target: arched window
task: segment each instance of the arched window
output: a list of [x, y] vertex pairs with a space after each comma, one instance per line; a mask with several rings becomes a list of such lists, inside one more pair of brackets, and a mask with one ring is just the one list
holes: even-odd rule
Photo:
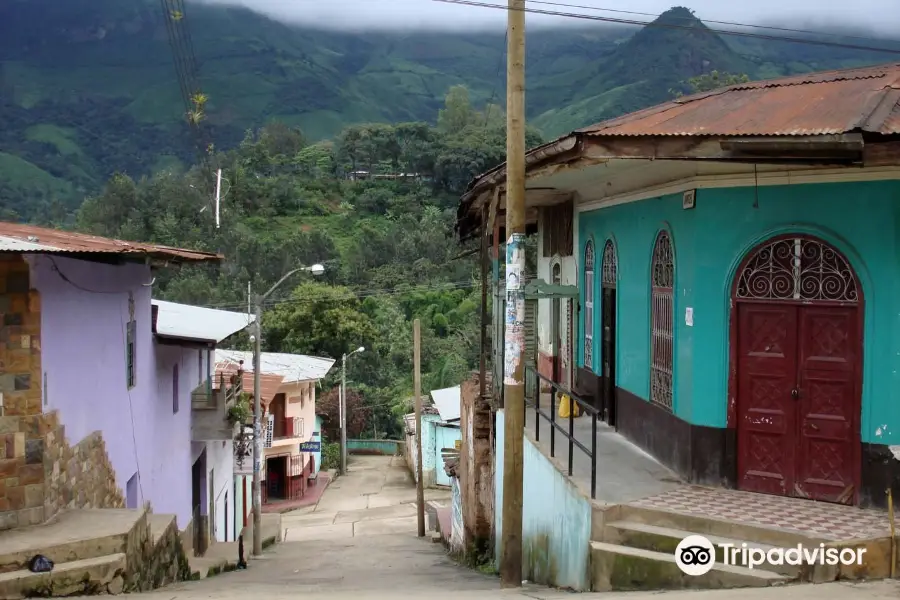
[[593, 335], [594, 327], [593, 323], [594, 295], [594, 273], [595, 265], [594, 246], [593, 241], [589, 240], [586, 245], [585, 251], [584, 268], [584, 291], [585, 307], [583, 321], [584, 333], [583, 365], [585, 369], [593, 370]]
[[612, 240], [607, 240], [605, 244], [602, 260], [602, 285], [605, 287], [615, 287], [617, 280], [617, 257], [614, 244]]
[[668, 410], [673, 410], [673, 369], [674, 343], [674, 259], [670, 235], [665, 231], [660, 231], [656, 239], [653, 251], [651, 274], [651, 350], [650, 401]]

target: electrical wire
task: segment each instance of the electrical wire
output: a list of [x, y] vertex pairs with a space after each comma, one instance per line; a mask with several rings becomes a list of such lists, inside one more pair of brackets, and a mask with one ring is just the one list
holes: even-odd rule
[[[821, 46], [883, 53], [900, 55], [900, 49], [892, 49], [807, 39], [792, 37], [786, 37], [756, 33], [708, 28], [701, 29], [696, 27], [670, 23], [650, 22], [628, 19], [542, 9], [528, 8], [511, 8], [507, 6], [472, 0], [428, 0], [435, 2], [457, 5], [497, 9], [506, 11], [511, 10], [517, 10], [528, 13], [587, 20], [592, 21], [682, 30], [719, 35], [727, 35], [747, 38]], [[559, 6], [579, 6], [558, 3]]]
[[[900, 40], [828, 32], [823, 32], [803, 29], [772, 26], [706, 19], [698, 19], [705, 24], [709, 23], [719, 25], [735, 26], [737, 27], [813, 35], [823, 37], [832, 37], [840, 39], [856, 39], [870, 41], [879, 41], [900, 44]], [[653, 17], [655, 19], [661, 15], [654, 13], [614, 9], [590, 5], [582, 5], [544, 0], [528, 0], [529, 4], [536, 5], [543, 5], [582, 9], [611, 13]], [[685, 16], [683, 20], [689, 20]], [[674, 17], [681, 20], [681, 17]]]

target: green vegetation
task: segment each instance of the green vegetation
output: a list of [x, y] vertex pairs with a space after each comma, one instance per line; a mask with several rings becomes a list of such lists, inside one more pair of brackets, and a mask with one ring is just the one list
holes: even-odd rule
[[[116, 172], [136, 178], [166, 169], [186, 169], [197, 160], [175, 74], [159, 3], [154, 0], [6, 0], [0, 4], [0, 204], [6, 218], [60, 222]], [[203, 95], [202, 120], [217, 148], [228, 149], [240, 144], [245, 132], [274, 120], [301, 129], [310, 141], [332, 139], [351, 124], [434, 122], [445, 95], [452, 86], [465, 85], [475, 106], [504, 102], [504, 33], [340, 32], [295, 28], [241, 8], [199, 3], [190, 7], [187, 17]], [[659, 21], [690, 29], [621, 27], [602, 24], [592, 27], [529, 31], [527, 51], [527, 107], [530, 120], [547, 140], [576, 128], [669, 99], [669, 90], [688, 91], [687, 80], [710, 72], [745, 73], [752, 79], [895, 60], [890, 54], [737, 37], [717, 38], [685, 8], [671, 9]]]
[[[363, 345], [368, 349], [348, 362], [348, 433], [353, 437], [401, 435], [399, 416], [409, 410], [412, 393], [412, 320], [422, 322], [423, 391], [458, 384], [477, 363], [479, 291], [475, 261], [454, 240], [455, 208], [467, 182], [505, 159], [503, 33], [335, 32], [290, 27], [241, 8], [192, 3], [188, 19], [201, 92], [185, 103], [180, 96], [159, 3], [152, 0], [4, 0], [0, 10], [0, 218], [66, 226], [108, 236], [220, 251], [227, 255], [225, 266], [159, 273], [158, 293], [170, 300], [245, 311], [247, 283], [261, 292], [295, 266], [323, 262], [328, 269], [321, 279], [299, 276], [265, 307], [263, 349], [335, 357]], [[681, 94], [742, 80], [889, 61], [893, 55], [742, 38], [722, 40], [684, 8], [674, 8], [658, 18], [664, 24], [689, 28], [599, 26], [591, 28], [529, 31], [527, 52], [528, 145]], [[337, 413], [336, 368], [318, 398], [327, 438], [333, 440]], [[186, 117], [203, 125], [214, 146], [201, 165]], [[214, 226], [213, 172], [223, 169], [221, 229]]]
[[[321, 279], [298, 274], [266, 308], [263, 320], [263, 350], [327, 356], [337, 359], [362, 345], [367, 350], [348, 361], [348, 436], [401, 436], [399, 416], [409, 411], [412, 394], [412, 320], [422, 320], [423, 391], [457, 385], [478, 362], [480, 287], [474, 258], [460, 258], [453, 230], [457, 200], [464, 187], [475, 174], [503, 160], [505, 147], [505, 116], [496, 105], [479, 112], [471, 105], [465, 87], [452, 88], [434, 126], [418, 123], [357, 125], [345, 128], [332, 143], [312, 143], [297, 129], [276, 123], [248, 134], [237, 148], [211, 157], [212, 168], [224, 170], [220, 229], [215, 228], [211, 198], [199, 190], [210, 190], [208, 172], [198, 166], [185, 173], [166, 171], [136, 180], [120, 173], [112, 177], [100, 194], [85, 201], [77, 215], [77, 229], [107, 236], [225, 252], [228, 261], [219, 269], [190, 268], [158, 274], [157, 291], [161, 298], [239, 311], [246, 310], [247, 283], [262, 292], [293, 267], [322, 262], [327, 268]], [[324, 434], [333, 440], [337, 418], [336, 367], [319, 394], [318, 409], [325, 418]], [[542, 139], [531, 130], [527, 141], [537, 145]]]

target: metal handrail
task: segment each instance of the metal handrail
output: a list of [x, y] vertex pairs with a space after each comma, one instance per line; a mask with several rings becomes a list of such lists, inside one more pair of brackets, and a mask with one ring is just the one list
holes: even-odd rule
[[[526, 382], [533, 381], [534, 385], [533, 395], [530, 403], [528, 393], [525, 394], [526, 411], [529, 406], [533, 406], [535, 415], [535, 440], [540, 442], [540, 417], [547, 419], [550, 424], [550, 456], [555, 458], [555, 435], [557, 430], [568, 439], [568, 476], [573, 476], [574, 448], [577, 447], [591, 459], [591, 482], [590, 486], [591, 500], [596, 498], [597, 425], [600, 412], [589, 403], [564, 386], [539, 373], [534, 365], [526, 365]], [[565, 395], [575, 402], [584, 413], [590, 415], [592, 426], [591, 447], [589, 448], [575, 438], [574, 429], [574, 410], [569, 410], [568, 425], [568, 431], [556, 421], [556, 402], [557, 394]], [[550, 410], [549, 414], [540, 408], [541, 381], [550, 385]]]

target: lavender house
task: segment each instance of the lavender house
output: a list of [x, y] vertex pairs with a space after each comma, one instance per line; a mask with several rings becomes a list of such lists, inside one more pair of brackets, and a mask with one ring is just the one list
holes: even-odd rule
[[178, 498], [166, 497], [166, 503], [178, 503], [169, 511], [178, 515], [179, 524], [193, 522], [191, 545], [201, 553], [209, 542], [235, 541], [243, 526], [235, 518], [236, 500], [232, 477], [234, 466], [234, 426], [227, 421], [227, 408], [240, 392], [242, 380], [239, 376], [222, 386], [220, 381], [213, 381], [214, 350], [217, 344], [251, 324], [254, 320], [250, 315], [156, 300], [152, 300], [152, 316], [159, 395], [162, 399], [171, 398], [171, 412], [175, 419], [173, 434], [179, 441], [160, 448], [154, 464], [155, 472], [164, 472], [177, 479]]
[[[0, 418], [0, 440], [6, 451], [0, 458], [0, 530], [45, 522], [63, 508], [138, 506], [149, 500], [155, 512], [177, 514], [178, 528], [191, 530], [198, 498], [208, 506], [208, 478], [192, 476], [193, 459], [219, 453], [232, 456], [227, 436], [193, 442], [191, 395], [207, 372], [211, 347], [222, 337], [222, 329], [179, 336], [168, 309], [152, 309], [151, 298], [155, 269], [188, 263], [219, 262], [221, 255], [123, 241], [0, 222]], [[245, 314], [241, 323], [232, 319], [225, 327], [229, 334], [247, 325]], [[206, 485], [206, 492], [197, 494], [197, 484]]]

